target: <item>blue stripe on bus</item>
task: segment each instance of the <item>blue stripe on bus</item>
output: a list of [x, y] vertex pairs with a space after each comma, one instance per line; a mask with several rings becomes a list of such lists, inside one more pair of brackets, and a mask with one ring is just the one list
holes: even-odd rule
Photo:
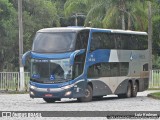
[[39, 88], [59, 88], [69, 85], [73, 84], [79, 80], [83, 80], [82, 79], [84, 80], [84, 77], [80, 76], [82, 77], [79, 77], [73, 80], [71, 80], [67, 82], [54, 84], [47, 84], [34, 82], [30, 81], [30, 85], [32, 85]]
[[90, 30], [91, 33], [96, 32], [106, 32], [111, 33], [111, 30], [104, 29], [100, 29], [96, 28], [95, 30], [94, 28]]
[[86, 65], [90, 66], [97, 63], [104, 62], [108, 62], [109, 61], [110, 53], [111, 50], [105, 49], [99, 49], [97, 50], [96, 50], [90, 53], [89, 53], [88, 57], [89, 56], [87, 60], [88, 64]]
[[37, 59], [63, 59], [71, 57], [69, 56], [74, 52], [63, 53], [49, 54], [39, 53], [31, 52], [31, 57]]

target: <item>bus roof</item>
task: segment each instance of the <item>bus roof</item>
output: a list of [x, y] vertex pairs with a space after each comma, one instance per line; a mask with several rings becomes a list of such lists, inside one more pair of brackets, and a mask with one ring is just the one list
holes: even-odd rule
[[69, 27], [62, 27], [48, 28], [41, 29], [37, 32], [77, 32], [83, 30], [92, 30], [98, 32], [99, 31], [103, 32], [101, 31], [105, 32], [106, 30], [106, 32], [115, 33], [130, 34], [136, 34], [143, 35], [147, 35], [147, 32], [135, 31], [127, 30], [113, 29], [108, 29], [98, 28], [84, 27], [71, 26]]
[[56, 27], [54, 28], [47, 28], [41, 29], [37, 32], [74, 32], [84, 30], [88, 28], [82, 27]]

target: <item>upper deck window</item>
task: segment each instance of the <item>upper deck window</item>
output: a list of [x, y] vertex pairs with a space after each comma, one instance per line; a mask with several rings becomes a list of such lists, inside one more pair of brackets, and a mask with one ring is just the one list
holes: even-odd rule
[[92, 34], [92, 38], [90, 51], [93, 51], [99, 49], [113, 49], [130, 50], [146, 50], [148, 47], [148, 42], [147, 35], [136, 34], [132, 34], [116, 33], [94, 32]]
[[76, 32], [47, 32], [49, 33], [43, 32], [38, 32], [35, 37], [33, 44], [32, 51], [43, 53], [53, 53], [64, 52], [73, 51], [74, 49], [75, 44]]

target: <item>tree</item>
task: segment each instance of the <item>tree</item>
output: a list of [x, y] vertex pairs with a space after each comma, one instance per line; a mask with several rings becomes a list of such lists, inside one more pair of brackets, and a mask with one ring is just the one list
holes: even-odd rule
[[[146, 30], [147, 22], [146, 23], [147, 11], [147, 7], [144, 1], [140, 0], [133, 1], [131, 0], [97, 0], [75, 0], [67, 0], [65, 7], [66, 15], [71, 15], [75, 10], [78, 14], [78, 12], [82, 12], [86, 13], [86, 18], [85, 25], [88, 26], [88, 23], [92, 23], [90, 25], [94, 27], [114, 28], [121, 29], [126, 29], [126, 25], [128, 26], [127, 28], [135, 30], [137, 30], [141, 28], [144, 30]], [[140, 24], [137, 22], [143, 23], [145, 24]], [[143, 11], [144, 9], [145, 11], [145, 12]]]
[[1, 72], [4, 68], [6, 69], [10, 69], [14, 68], [14, 66], [13, 62], [16, 57], [16, 52], [15, 54], [14, 48], [16, 47], [16, 43], [15, 40], [19, 40], [17, 38], [18, 34], [17, 23], [17, 14], [15, 9], [11, 3], [10, 4], [8, 0], [0, 0], [0, 12], [1, 10], [0, 17], [0, 39], [1, 37], [0, 42], [0, 70]]
[[33, 41], [35, 35], [38, 30], [44, 28], [60, 26], [59, 17], [57, 13], [56, 4], [54, 2], [41, 0], [25, 0], [23, 3], [23, 11], [24, 31], [24, 51], [32, 50], [31, 49]]
[[153, 10], [152, 8], [153, 13], [152, 11], [153, 17], [152, 16], [153, 30], [153, 44], [152, 42], [153, 53], [154, 57], [153, 55], [153, 69], [159, 69], [160, 67], [160, 56], [159, 58], [160, 54], [160, 21], [159, 23], [160, 19], [160, 1], [158, 0], [154, 0], [156, 1], [152, 2], [152, 6]]

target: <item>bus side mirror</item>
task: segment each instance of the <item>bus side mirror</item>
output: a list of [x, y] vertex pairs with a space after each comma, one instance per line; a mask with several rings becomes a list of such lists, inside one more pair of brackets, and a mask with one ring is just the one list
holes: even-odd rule
[[74, 60], [76, 55], [79, 55], [85, 52], [85, 49], [79, 49], [81, 50], [77, 50], [73, 52], [70, 56], [70, 65], [73, 65], [74, 64]]
[[31, 54], [31, 51], [27, 51], [27, 52], [23, 54], [22, 59], [22, 63], [24, 67], [26, 62], [27, 57]]

